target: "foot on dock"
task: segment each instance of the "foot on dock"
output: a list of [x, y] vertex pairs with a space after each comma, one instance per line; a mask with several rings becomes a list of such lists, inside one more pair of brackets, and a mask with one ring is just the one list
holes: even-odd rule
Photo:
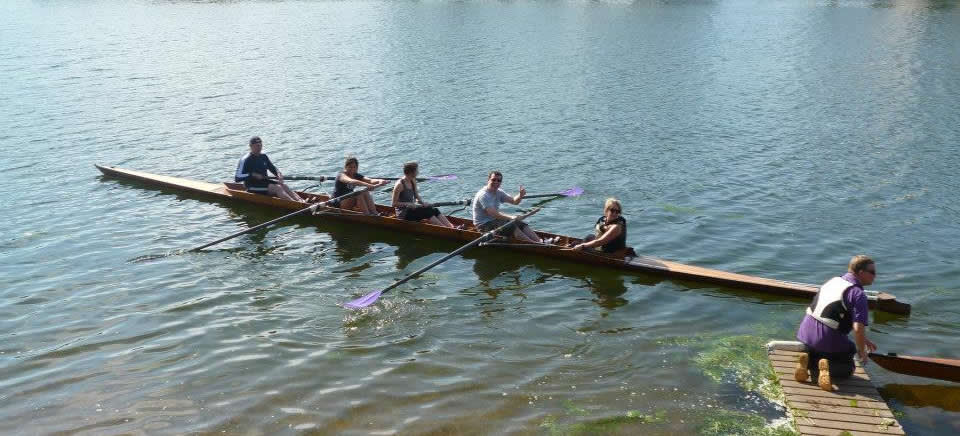
[[825, 391], [833, 391], [831, 376], [829, 370], [829, 363], [827, 359], [820, 359], [818, 364], [819, 372], [818, 380], [818, 384], [821, 389]]
[[796, 366], [794, 375], [797, 382], [806, 382], [809, 377], [809, 372], [808, 368], [809, 362], [809, 357], [808, 353], [802, 353], [798, 355], [798, 361]]

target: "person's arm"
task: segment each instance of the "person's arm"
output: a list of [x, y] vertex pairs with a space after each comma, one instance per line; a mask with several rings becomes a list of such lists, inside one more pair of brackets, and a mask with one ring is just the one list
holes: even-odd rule
[[[501, 213], [498, 209], [492, 206], [489, 206], [486, 204], [485, 197], [480, 197], [479, 202], [484, 211], [487, 215], [497, 219], [511, 220], [515, 217]], [[502, 202], [512, 198], [501, 191], [498, 191], [495, 195], [499, 196], [501, 202]]]
[[405, 207], [405, 205], [399, 201], [399, 196], [403, 189], [402, 181], [398, 180], [393, 190], [392, 197], [392, 207], [396, 208]]
[[417, 202], [422, 206], [426, 207], [430, 207], [430, 204], [424, 201], [423, 200], [420, 196], [417, 188], [414, 188], [414, 195], [416, 202]]
[[854, 288], [852, 296], [853, 298], [853, 324], [854, 340], [858, 354], [863, 364], [867, 363], [867, 353], [875, 351], [878, 347], [866, 337], [866, 328], [869, 323], [868, 308], [868, 301], [865, 292], [860, 288]]
[[379, 186], [383, 183], [371, 183], [364, 180], [369, 180], [362, 176], [356, 179], [348, 176], [344, 173], [340, 173], [338, 177], [339, 181], [349, 184], [354, 185], [359, 185], [367, 187], [374, 187]]
[[867, 357], [868, 352], [872, 352], [876, 351], [877, 347], [875, 344], [866, 337], [866, 326], [858, 322], [854, 322], [853, 325], [854, 337], [858, 355], [862, 363], [866, 363], [868, 356]]
[[573, 249], [593, 248], [596, 247], [601, 246], [614, 239], [620, 235], [622, 231], [622, 224], [616, 224], [607, 229], [602, 236], [588, 242], [575, 245]]
[[517, 195], [512, 197], [505, 195], [502, 201], [512, 203], [510, 204], [519, 205], [520, 203], [526, 195], [525, 187], [522, 184]]
[[273, 173], [277, 178], [279, 183], [283, 184], [283, 177], [282, 175], [276, 167], [270, 160], [268, 157], [264, 156], [267, 163], [267, 169]]

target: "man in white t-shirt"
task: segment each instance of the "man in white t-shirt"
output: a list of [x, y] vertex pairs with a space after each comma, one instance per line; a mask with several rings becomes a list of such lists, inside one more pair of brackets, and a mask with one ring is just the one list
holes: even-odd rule
[[[499, 212], [499, 207], [502, 201], [516, 205], [520, 203], [526, 194], [525, 189], [521, 184], [518, 195], [511, 197], [500, 189], [502, 182], [502, 174], [498, 171], [491, 171], [488, 176], [487, 184], [476, 194], [472, 202], [473, 210], [473, 221], [479, 232], [487, 232], [505, 224], [515, 217]], [[520, 240], [536, 243], [542, 242], [538, 235], [524, 222], [518, 221], [513, 229], [513, 237]]]

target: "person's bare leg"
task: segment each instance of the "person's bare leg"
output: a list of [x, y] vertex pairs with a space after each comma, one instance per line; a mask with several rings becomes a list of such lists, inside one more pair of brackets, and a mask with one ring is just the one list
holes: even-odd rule
[[375, 203], [370, 192], [366, 192], [361, 195], [361, 202], [366, 210], [363, 212], [371, 215], [377, 215], [378, 213]]
[[340, 208], [342, 209], [359, 211], [357, 199], [354, 197], [344, 199], [340, 201]]
[[278, 185], [274, 184], [270, 184], [267, 189], [268, 193], [272, 196], [291, 201], [301, 201], [295, 199], [289, 195], [282, 189]]
[[301, 197], [294, 191], [285, 184], [281, 184], [280, 186], [289, 196], [293, 198], [297, 201], [304, 202], [304, 199]]
[[534, 242], [540, 243], [542, 242], [538, 235], [533, 230], [531, 227], [528, 226], [523, 228], [523, 231], [528, 238], [529, 239]]
[[523, 231], [518, 228], [516, 228], [513, 233], [513, 237], [519, 240], [529, 242], [539, 242], [533, 240], [528, 236]]
[[441, 214], [438, 215], [432, 218], [433, 219], [437, 220], [440, 224], [441, 225], [448, 227], [454, 227], [454, 225], [449, 221], [445, 215]]

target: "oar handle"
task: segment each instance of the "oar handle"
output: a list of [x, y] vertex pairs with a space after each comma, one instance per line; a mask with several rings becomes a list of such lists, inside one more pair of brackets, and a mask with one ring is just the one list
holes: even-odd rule
[[232, 234], [209, 243], [187, 250], [191, 252], [198, 251], [203, 249], [242, 235], [253, 232], [289, 218], [308, 212], [315, 211], [320, 205], [325, 206], [330, 203], [357, 195], [371, 189], [370, 186], [320, 203], [315, 203], [297, 211], [241, 231]]
[[494, 238], [497, 233], [516, 224], [519, 221], [539, 212], [540, 208], [533, 208], [530, 212], [517, 216], [506, 223], [492, 230], [485, 233], [478, 238], [424, 267], [412, 273], [381, 291], [381, 295], [389, 291], [419, 275], [436, 266], [456, 256], [470, 248], [490, 239]]

